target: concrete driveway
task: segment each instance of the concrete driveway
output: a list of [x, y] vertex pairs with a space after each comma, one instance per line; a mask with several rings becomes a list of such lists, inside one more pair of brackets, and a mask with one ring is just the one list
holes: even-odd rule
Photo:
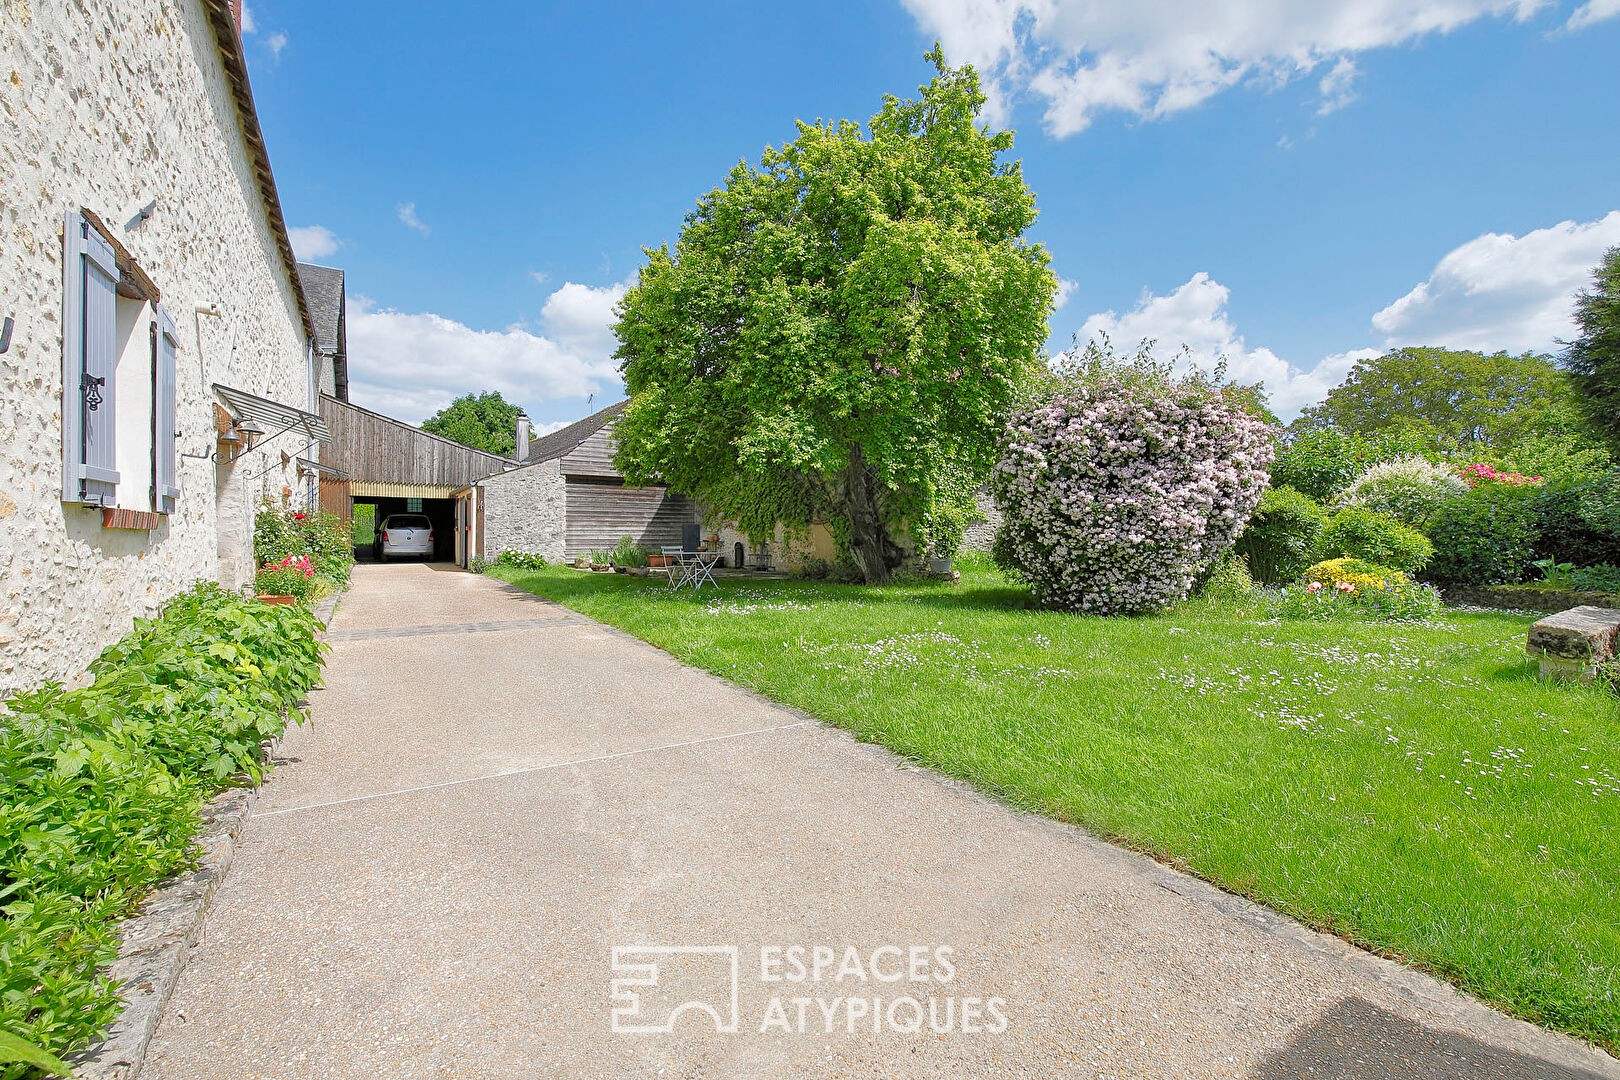
[[422, 564], [361, 566], [333, 624], [327, 688], [313, 695], [313, 723], [292, 733], [246, 827], [234, 862], [148, 1056], [145, 1078], [960, 1077], [1620, 1077], [1614, 1059], [1495, 1013], [1446, 987], [1063, 826], [1016, 812], [678, 662], [656, 649], [490, 579]]

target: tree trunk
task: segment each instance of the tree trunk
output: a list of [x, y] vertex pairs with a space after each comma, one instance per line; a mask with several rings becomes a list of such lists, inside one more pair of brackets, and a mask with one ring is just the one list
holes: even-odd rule
[[857, 445], [850, 448], [848, 465], [843, 475], [843, 493], [851, 529], [851, 554], [868, 585], [886, 585], [891, 579], [888, 551], [890, 546], [878, 502], [878, 492], [866, 465], [861, 449]]

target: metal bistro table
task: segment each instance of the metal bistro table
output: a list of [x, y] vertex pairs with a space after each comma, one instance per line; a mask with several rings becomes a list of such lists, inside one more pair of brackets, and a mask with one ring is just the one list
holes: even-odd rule
[[705, 582], [718, 588], [718, 583], [712, 573], [723, 557], [719, 551], [695, 551], [666, 546], [661, 549], [661, 553], [668, 558], [669, 564], [668, 578], [672, 591], [689, 584], [695, 589], [700, 590]]

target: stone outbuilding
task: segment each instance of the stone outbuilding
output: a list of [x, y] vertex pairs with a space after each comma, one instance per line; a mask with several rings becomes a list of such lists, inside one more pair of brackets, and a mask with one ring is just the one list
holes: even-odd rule
[[306, 506], [314, 495], [313, 473], [298, 461], [316, 456], [325, 428], [316, 414], [312, 326], [250, 89], [237, 16], [229, 0], [125, 0], [121, 3], [12, 5], [0, 36], [0, 191], [5, 191], [6, 225], [0, 244], [0, 381], [6, 393], [0, 433], [0, 695], [80, 674], [102, 648], [199, 578], [241, 588], [253, 574], [252, 521], [259, 500]]
[[513, 467], [483, 478], [478, 485], [481, 491], [483, 555], [493, 559], [506, 550], [540, 554], [555, 561], [594, 550], [612, 548], [627, 534], [639, 544], [653, 548], [697, 543], [701, 520], [692, 499], [663, 487], [631, 487], [614, 465], [613, 427], [628, 402], [623, 400], [556, 431], [528, 441], [528, 453]]

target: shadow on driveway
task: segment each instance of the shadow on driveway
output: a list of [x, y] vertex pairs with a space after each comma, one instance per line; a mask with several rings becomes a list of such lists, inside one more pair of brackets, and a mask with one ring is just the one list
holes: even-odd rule
[[1390, 1077], [1419, 1080], [1602, 1080], [1597, 1073], [1572, 1069], [1499, 1049], [1463, 1035], [1433, 1030], [1357, 998], [1345, 998], [1316, 1022], [1300, 1027], [1286, 1046], [1263, 1057], [1251, 1074], [1253, 1080], [1366, 1080]]

